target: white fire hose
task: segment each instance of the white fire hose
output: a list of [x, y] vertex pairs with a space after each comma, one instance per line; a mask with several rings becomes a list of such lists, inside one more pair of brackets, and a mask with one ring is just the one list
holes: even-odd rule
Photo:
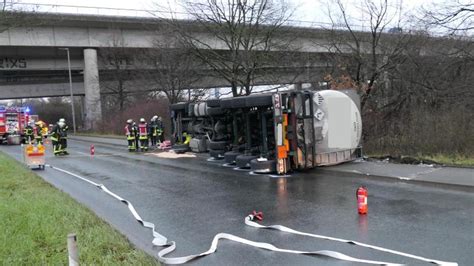
[[[176, 242], [170, 241], [164, 236], [157, 232], [154, 224], [143, 220], [134, 207], [132, 203], [109, 190], [106, 186], [97, 183], [73, 173], [63, 169], [49, 165], [46, 166], [72, 176], [84, 181], [102, 190], [109, 195], [126, 204], [128, 208], [137, 221], [143, 226], [151, 229], [154, 238], [152, 242], [154, 246], [165, 247], [158, 252], [158, 258], [162, 263], [169, 264], [182, 264], [190, 261], [216, 252], [219, 240], [224, 239], [266, 250], [287, 253], [309, 255], [315, 255], [324, 256], [346, 261], [357, 262], [380, 265], [404, 265], [401, 264], [370, 260], [358, 259], [338, 252], [326, 250], [312, 251], [304, 251], [279, 248], [271, 244], [262, 242], [257, 242], [226, 233], [219, 233], [214, 236], [211, 245], [207, 251], [197, 254], [180, 257], [164, 257], [176, 250]], [[351, 244], [406, 257], [422, 261], [439, 265], [451, 265], [449, 266], [459, 265], [455, 262], [448, 262], [431, 259], [380, 247], [355, 241], [302, 232], [280, 225], [271, 225], [267, 226], [259, 224], [253, 221], [255, 217], [252, 214], [245, 217], [245, 224], [252, 227], [260, 229], [271, 229], [293, 234], [316, 238], [320, 239], [329, 240]]]

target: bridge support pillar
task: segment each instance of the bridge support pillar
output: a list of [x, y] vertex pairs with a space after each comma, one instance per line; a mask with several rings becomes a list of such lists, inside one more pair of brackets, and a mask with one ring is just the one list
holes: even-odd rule
[[96, 49], [87, 48], [83, 50], [84, 54], [84, 76], [85, 102], [84, 104], [85, 110], [84, 129], [89, 130], [95, 130], [98, 126], [98, 122], [102, 120], [101, 101], [100, 94], [99, 77], [98, 66], [97, 53]]

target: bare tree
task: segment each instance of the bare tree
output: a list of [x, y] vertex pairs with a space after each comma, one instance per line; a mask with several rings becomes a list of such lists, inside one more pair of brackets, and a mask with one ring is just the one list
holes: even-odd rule
[[168, 99], [170, 103], [175, 103], [187, 98], [192, 101], [191, 90], [195, 92], [193, 95], [199, 94], [199, 88], [196, 88], [196, 83], [201, 77], [202, 66], [187, 47], [183, 46], [173, 35], [168, 33], [163, 36], [155, 40], [154, 48], [143, 52], [140, 56], [141, 60], [139, 60], [145, 64], [144, 68], [147, 70], [141, 72], [141, 78], [147, 86], [157, 94], [163, 93]]
[[12, 9], [13, 7], [13, 0], [3, 0], [0, 4], [0, 33], [15, 25], [15, 21], [14, 21], [16, 17], [15, 14]]
[[[335, 67], [333, 75], [337, 77], [342, 76], [346, 83], [356, 87], [359, 91], [361, 95], [361, 108], [365, 107], [372, 94], [375, 89], [383, 89], [383, 86], [389, 86], [387, 76], [389, 71], [405, 59], [402, 55], [408, 36], [404, 34], [387, 34], [388, 27], [395, 15], [390, 9], [388, 0], [364, 0], [359, 12], [362, 12], [364, 21], [368, 22], [368, 28], [358, 29], [355, 25], [358, 21], [352, 18], [341, 0], [335, 0], [336, 9], [329, 5], [329, 16], [332, 21], [333, 28], [329, 30], [330, 42], [328, 49], [332, 53]], [[351, 78], [352, 82], [347, 82], [347, 78]], [[337, 14], [332, 13], [337, 9]], [[340, 30], [342, 25], [343, 30]]]
[[451, 1], [446, 1], [444, 4], [436, 6], [432, 6], [427, 9], [426, 8], [423, 10], [424, 16], [423, 21], [430, 26], [439, 27], [448, 30], [451, 34], [455, 34], [465, 32], [468, 34], [472, 34], [472, 30], [474, 30], [474, 4], [472, 1], [460, 0], [453, 0]]
[[[5, 31], [13, 27], [22, 25], [26, 23], [32, 23], [35, 18], [30, 17], [24, 11], [28, 11], [14, 6], [17, 1], [13, 0], [2, 0], [0, 3], [0, 33]], [[34, 6], [29, 8], [28, 12], [34, 12], [35, 10]], [[35, 21], [35, 23], [39, 23], [39, 21]]]
[[127, 85], [134, 76], [134, 61], [131, 55], [131, 52], [119, 45], [114, 45], [114, 47], [106, 49], [101, 49], [99, 55], [100, 60], [104, 64], [106, 72], [102, 78], [108, 80], [102, 82], [101, 89], [105, 99], [105, 104], [109, 107], [105, 109], [112, 109], [122, 111], [127, 103], [130, 92], [128, 89]]
[[183, 21], [174, 21], [173, 25], [182, 38], [186, 46], [190, 48], [195, 57], [201, 60], [221, 78], [227, 81], [232, 89], [233, 96], [246, 95], [251, 94], [253, 82], [262, 75], [266, 66], [272, 57], [270, 51], [289, 47], [283, 39], [276, 40], [277, 35], [282, 33], [283, 24], [287, 21], [291, 13], [286, 3], [268, 0], [191, 0], [186, 2], [184, 8], [191, 17], [190, 25], [181, 26]]

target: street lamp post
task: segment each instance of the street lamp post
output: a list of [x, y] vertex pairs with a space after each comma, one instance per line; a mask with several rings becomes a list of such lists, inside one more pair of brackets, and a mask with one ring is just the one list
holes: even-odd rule
[[73, 131], [75, 135], [76, 133], [76, 124], [75, 115], [74, 100], [73, 96], [72, 79], [71, 68], [70, 59], [70, 55], [69, 48], [58, 48], [61, 50], [65, 50], [67, 53], [68, 68], [69, 76], [70, 97], [71, 103], [72, 114], [73, 126]]

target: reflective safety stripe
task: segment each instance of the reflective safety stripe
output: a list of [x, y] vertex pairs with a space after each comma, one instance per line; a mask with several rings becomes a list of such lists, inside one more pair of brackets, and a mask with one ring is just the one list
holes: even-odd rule
[[[67, 174], [82, 180], [98, 188], [126, 205], [136, 220], [143, 226], [151, 229], [154, 238], [152, 242], [154, 246], [166, 247], [158, 252], [158, 259], [165, 264], [182, 264], [190, 261], [216, 252], [219, 240], [225, 239], [266, 250], [286, 253], [325, 256], [341, 260], [347, 261], [381, 265], [403, 265], [381, 261], [358, 259], [338, 252], [326, 250], [314, 251], [304, 251], [279, 248], [271, 244], [262, 242], [257, 242], [226, 233], [218, 233], [213, 239], [209, 249], [201, 253], [187, 256], [170, 258], [165, 256], [176, 250], [176, 242], [170, 241], [164, 236], [157, 232], [153, 223], [143, 220], [134, 207], [131, 202], [114, 193], [102, 184], [99, 184], [71, 172], [49, 165], [48, 166], [56, 170]], [[384, 248], [355, 241], [325, 236], [302, 232], [280, 225], [272, 225], [266, 226], [253, 222], [253, 215], [249, 215], [244, 220], [245, 224], [254, 228], [261, 229], [271, 229], [293, 234], [327, 240], [337, 241], [369, 248], [431, 263], [441, 265], [459, 265], [455, 262], [448, 262], [435, 260], [397, 251]]]

